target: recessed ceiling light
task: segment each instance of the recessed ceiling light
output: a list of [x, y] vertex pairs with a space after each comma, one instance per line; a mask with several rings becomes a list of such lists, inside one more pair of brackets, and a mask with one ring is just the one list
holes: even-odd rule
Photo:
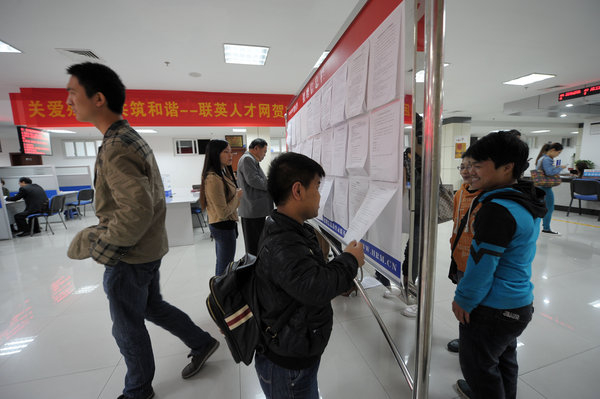
[[17, 49], [2, 41], [0, 41], [0, 52], [7, 53], [22, 53], [21, 51]]
[[232, 131], [238, 133], [244, 133], [248, 130], [245, 128], [233, 128]]
[[145, 133], [152, 134], [157, 133], [159, 132], [153, 129], [137, 129], [133, 128], [139, 133]]
[[569, 133], [573, 134], [577, 134], [580, 132], [576, 131], [573, 131]]
[[331, 51], [324, 51], [316, 63], [313, 68], [315, 69], [319, 67], [325, 59], [329, 53]]
[[550, 130], [537, 130], [536, 131], [532, 131], [530, 132], [534, 134], [545, 133], [552, 131]]
[[560, 115], [560, 118], [564, 118], [567, 117], [567, 114], [564, 114], [564, 113]]
[[62, 134], [75, 134], [76, 132], [68, 130], [47, 130], [48, 132]]
[[225, 63], [233, 64], [256, 65], [264, 65], [269, 51], [269, 47], [253, 46], [230, 44], [224, 44]]
[[598, 300], [588, 303], [590, 305], [594, 307], [595, 308], [600, 308], [600, 300]]
[[517, 78], [509, 81], [503, 82], [503, 84], [512, 85], [519, 85], [523, 86], [537, 82], [547, 79], [555, 77], [557, 75], [545, 74], [533, 73], [528, 75]]
[[571, 103], [569, 103], [564, 106], [566, 107], [570, 107], [568, 108], [575, 106]]
[[[415, 82], [419, 83], [423, 83], [424, 81], [425, 71], [423, 70], [419, 70], [415, 75]], [[444, 63], [444, 67], [446, 67], [450, 65], [449, 63]]]

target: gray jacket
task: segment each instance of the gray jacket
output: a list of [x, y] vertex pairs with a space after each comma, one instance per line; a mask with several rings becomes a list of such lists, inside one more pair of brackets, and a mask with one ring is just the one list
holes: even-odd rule
[[268, 216], [274, 208], [272, 199], [269, 194], [267, 188], [267, 179], [258, 162], [251, 153], [247, 152], [240, 158], [238, 163], [237, 172], [238, 183], [243, 192], [238, 210], [239, 217], [248, 218], [258, 218]]

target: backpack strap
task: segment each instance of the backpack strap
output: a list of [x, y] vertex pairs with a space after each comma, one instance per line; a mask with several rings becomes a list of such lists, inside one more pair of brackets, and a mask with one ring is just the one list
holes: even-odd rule
[[276, 340], [278, 333], [284, 325], [288, 322], [295, 311], [299, 308], [300, 304], [298, 301], [294, 301], [294, 303], [290, 306], [287, 309], [283, 314], [272, 327], [270, 326], [266, 327], [265, 332], [272, 340]]

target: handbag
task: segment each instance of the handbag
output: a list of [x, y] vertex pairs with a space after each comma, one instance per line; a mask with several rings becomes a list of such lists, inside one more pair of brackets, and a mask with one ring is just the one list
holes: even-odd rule
[[531, 178], [535, 186], [540, 187], [552, 187], [557, 186], [561, 183], [561, 179], [559, 175], [554, 175], [550, 176], [546, 175], [543, 171], [537, 170], [531, 170]]
[[438, 215], [438, 224], [446, 222], [452, 220], [453, 216], [454, 209], [453, 198], [454, 197], [453, 190], [449, 187], [453, 187], [450, 185], [447, 186], [440, 183], [439, 188], [439, 192]]

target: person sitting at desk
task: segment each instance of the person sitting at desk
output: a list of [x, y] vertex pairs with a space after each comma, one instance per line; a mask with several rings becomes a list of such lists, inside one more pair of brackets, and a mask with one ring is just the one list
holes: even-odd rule
[[6, 187], [6, 183], [5, 183], [4, 179], [0, 179], [0, 180], [2, 187], [2, 195], [6, 197], [10, 195], [9, 189]]
[[[33, 184], [31, 179], [28, 177], [20, 177], [19, 182], [20, 188], [17, 194], [11, 197], [7, 197], [5, 201], [17, 201], [21, 199], [24, 199], [26, 206], [25, 210], [14, 215], [14, 218], [17, 225], [17, 236], [21, 237], [29, 234], [31, 230], [31, 226], [27, 221], [27, 216], [36, 213], [38, 213], [48, 206], [48, 199], [46, 193], [42, 187], [37, 184]], [[35, 217], [34, 222], [34, 233], [39, 233], [40, 231], [38, 220]]]

